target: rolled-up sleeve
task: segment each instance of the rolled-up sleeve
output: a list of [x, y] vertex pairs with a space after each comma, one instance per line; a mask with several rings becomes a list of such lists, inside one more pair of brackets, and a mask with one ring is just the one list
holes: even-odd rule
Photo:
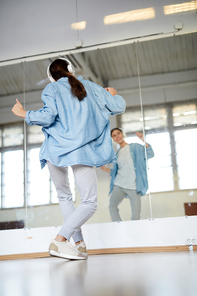
[[[149, 144], [148, 143], [149, 147], [147, 148], [144, 146], [146, 145], [140, 145], [142, 144], [135, 143], [135, 147], [137, 147], [136, 149], [142, 152], [141, 153], [141, 154], [144, 158], [144, 160], [147, 153], [147, 159], [149, 159], [153, 157], [154, 157], [154, 152], [151, 145]], [[146, 153], [145, 154], [145, 149], [146, 149]]]
[[27, 111], [25, 120], [28, 125], [36, 125], [45, 127], [49, 127], [52, 123], [53, 124], [58, 113], [57, 106], [56, 107], [55, 93], [52, 86], [49, 83], [43, 91], [42, 96], [42, 100], [44, 104], [43, 108], [42, 108], [37, 111]]
[[126, 108], [126, 103], [124, 99], [119, 95], [112, 96], [108, 91], [103, 88], [99, 86], [95, 85], [94, 91], [95, 97], [96, 95], [96, 100], [98, 104], [103, 111], [105, 110], [109, 112], [112, 115], [117, 115], [123, 113], [125, 113], [124, 112]]
[[108, 94], [106, 102], [105, 107], [110, 111], [111, 115], [117, 115], [125, 112], [126, 107], [126, 103], [124, 99], [119, 95], [112, 96], [111, 94], [107, 92]]
[[149, 159], [153, 157], [154, 157], [154, 152], [151, 145], [149, 144], [148, 143], [149, 147], [147, 149], [146, 147], [147, 155], [148, 160]]

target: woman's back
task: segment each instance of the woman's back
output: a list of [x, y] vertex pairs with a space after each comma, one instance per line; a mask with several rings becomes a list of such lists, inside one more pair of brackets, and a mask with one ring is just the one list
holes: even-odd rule
[[60, 167], [81, 164], [93, 166], [100, 166], [115, 161], [116, 158], [113, 149], [110, 134], [110, 129], [109, 116], [121, 113], [125, 110], [125, 102], [122, 97], [117, 95], [113, 96], [103, 88], [91, 82], [84, 79], [81, 76], [77, 79], [84, 85], [87, 95], [81, 102], [71, 94], [68, 78], [63, 77], [56, 82], [47, 85], [42, 94], [42, 99], [44, 104], [43, 108], [37, 111], [29, 111], [26, 117], [27, 124], [34, 124], [43, 126], [43, 130], [45, 137], [45, 141], [41, 147], [40, 156], [41, 166], [44, 167], [47, 160], [53, 164]]

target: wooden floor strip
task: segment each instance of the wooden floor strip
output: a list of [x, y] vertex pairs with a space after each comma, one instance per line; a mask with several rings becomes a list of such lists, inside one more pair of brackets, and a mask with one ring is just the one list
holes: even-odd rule
[[40, 253], [32, 253], [20, 254], [4, 255], [0, 256], [0, 261], [7, 260], [11, 260], [24, 259], [41, 258], [48, 257], [50, 256], [48, 252], [42, 252]]
[[169, 246], [165, 247], [148, 247], [130, 248], [121, 248], [103, 249], [89, 250], [88, 253], [89, 255], [104, 254], [111, 254], [130, 253], [142, 253], [161, 252], [172, 252], [185, 251], [189, 251], [189, 250], [188, 246]]
[[[164, 247], [147, 247], [127, 248], [118, 248], [102, 249], [98, 249], [88, 250], [88, 255], [94, 255], [109, 254], [113, 254], [134, 253], [144, 253], [165, 252], [174, 252], [189, 251], [189, 246], [166, 246]], [[7, 260], [28, 259], [49, 257], [50, 256], [48, 252], [42, 252], [40, 253], [32, 253], [20, 254], [4, 255], [0, 256], [0, 261]], [[193, 251], [197, 251], [197, 246], [193, 246]]]

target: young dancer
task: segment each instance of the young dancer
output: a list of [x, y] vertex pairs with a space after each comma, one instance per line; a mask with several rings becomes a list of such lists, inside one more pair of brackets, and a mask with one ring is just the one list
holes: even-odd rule
[[[148, 188], [147, 173], [146, 168], [145, 147], [137, 143], [128, 144], [124, 140], [122, 130], [118, 128], [111, 129], [111, 136], [114, 141], [120, 145], [120, 148], [117, 152], [117, 163], [114, 163], [113, 169], [111, 170], [105, 166], [101, 166], [102, 170], [111, 174], [110, 193], [111, 193], [109, 207], [111, 217], [112, 221], [120, 221], [122, 220], [120, 216], [118, 206], [127, 195], [131, 203], [132, 215], [132, 220], [136, 220], [140, 219], [141, 205], [141, 195], [145, 194]], [[142, 133], [136, 132], [136, 135], [145, 143], [147, 155], [148, 159], [153, 157], [154, 153], [150, 144], [146, 143]]]
[[[37, 111], [25, 111], [17, 99], [12, 111], [15, 115], [24, 118], [28, 125], [38, 125], [43, 127], [42, 130], [45, 136], [45, 140], [40, 150], [40, 160], [42, 169], [47, 164], [53, 181], [56, 188], [61, 209], [65, 222], [59, 233], [49, 246], [49, 253], [52, 255], [62, 257], [69, 259], [87, 259], [87, 253], [81, 230], [81, 226], [93, 215], [97, 207], [97, 181], [95, 172], [93, 166], [101, 166], [108, 163], [117, 161], [113, 149], [110, 134], [110, 129], [109, 116], [118, 114], [124, 112], [126, 103], [123, 98], [119, 96], [114, 88], [109, 87], [105, 89], [92, 82], [84, 79], [80, 76], [76, 80], [72, 65], [68, 59], [60, 58], [51, 63], [46, 71], [51, 82], [45, 88], [42, 94], [43, 108]], [[68, 166], [72, 167], [76, 183], [80, 193], [81, 199], [81, 203], [76, 210], [74, 206], [70, 189], [68, 177]], [[69, 241], [72, 236], [76, 246], [73, 246]]]

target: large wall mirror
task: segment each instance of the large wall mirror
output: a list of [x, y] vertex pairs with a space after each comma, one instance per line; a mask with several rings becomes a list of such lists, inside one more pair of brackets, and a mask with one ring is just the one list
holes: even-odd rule
[[[197, 214], [195, 211], [197, 199], [197, 173], [196, 169], [197, 165], [197, 158], [195, 152], [197, 148], [197, 99], [196, 94], [197, 80], [197, 65], [196, 52], [197, 46], [196, 41], [197, 34], [194, 33], [143, 42], [137, 44], [137, 49], [139, 64], [141, 91], [143, 103], [143, 110], [138, 106], [128, 106], [126, 113], [120, 116], [120, 123], [128, 137], [128, 141], [135, 141], [133, 137], [136, 124], [139, 124], [140, 113], [142, 110], [145, 129], [146, 141], [152, 145], [155, 154], [154, 158], [148, 160], [149, 193], [151, 202], [152, 218], [175, 217], [193, 214]], [[130, 90], [123, 91], [126, 95], [129, 93], [131, 100], [134, 91], [131, 85]], [[133, 87], [136, 81], [132, 78]], [[133, 116], [138, 112], [137, 117]]]
[[[123, 129], [126, 143], [144, 143], [135, 135], [136, 131], [144, 132], [148, 143], [150, 143], [155, 153], [155, 157], [147, 161], [148, 167], [149, 188], [146, 194], [141, 197], [141, 219], [183, 216], [187, 214], [185, 208], [197, 202], [197, 186], [196, 177], [197, 159], [195, 151], [197, 150], [197, 98], [196, 94], [197, 62], [197, 33], [181, 35], [122, 45], [67, 55], [75, 67], [76, 71], [76, 76], [80, 75], [103, 86], [113, 86], [126, 100], [127, 108], [125, 113], [116, 117], [111, 117], [111, 129], [117, 126]], [[43, 135], [40, 127], [25, 125], [11, 113], [11, 108], [15, 101], [16, 97], [25, 105], [26, 110], [36, 110], [42, 107], [41, 92], [49, 81], [46, 76], [46, 69], [51, 60], [47, 58], [42, 60], [27, 62], [6, 66], [0, 68], [1, 84], [1, 120], [0, 124], [1, 148], [1, 199], [0, 222], [23, 221], [25, 227], [43, 227], [61, 225], [63, 221], [54, 187], [46, 167], [40, 171], [39, 156], [39, 149], [43, 141]], [[88, 223], [96, 223], [111, 222], [109, 210], [109, 193], [110, 176], [97, 167], [98, 185], [98, 210]], [[120, 205], [120, 210], [123, 222], [131, 219], [131, 211], [129, 200], [125, 198]], [[80, 204], [80, 198], [70, 169], [70, 182], [76, 207]], [[114, 150], [119, 149], [114, 142]]]
[[[154, 147], [155, 157], [149, 160], [148, 170], [149, 180], [149, 190], [151, 195], [152, 205], [152, 213], [154, 218], [167, 217], [177, 217], [191, 214], [196, 207], [197, 197], [197, 157], [195, 152], [197, 148], [197, 98], [196, 94], [197, 80], [197, 70], [196, 72], [197, 62], [196, 56], [197, 50], [197, 34], [193, 33], [156, 40], [153, 42], [140, 43], [138, 49], [138, 54], [141, 67], [140, 73], [142, 77], [143, 101], [144, 106], [143, 110], [145, 122], [146, 138]], [[149, 68], [145, 65], [146, 54], [152, 52], [149, 59], [149, 67], [152, 65], [152, 71], [160, 75], [155, 75], [150, 78], [148, 85], [146, 76]]]

